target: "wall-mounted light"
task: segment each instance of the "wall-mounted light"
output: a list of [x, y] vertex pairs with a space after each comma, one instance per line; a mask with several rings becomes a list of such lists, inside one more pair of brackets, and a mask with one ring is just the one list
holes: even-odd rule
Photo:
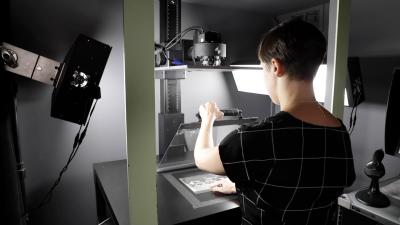
[[94, 99], [98, 99], [101, 97], [99, 84], [111, 51], [111, 46], [81, 34], [77, 38], [69, 50], [63, 62], [58, 62], [7, 43], [0, 43], [0, 69], [4, 68], [6, 71], [54, 86], [52, 97], [51, 112], [51, 116], [57, 118], [82, 125], [88, 120], [89, 114], [93, 104]]

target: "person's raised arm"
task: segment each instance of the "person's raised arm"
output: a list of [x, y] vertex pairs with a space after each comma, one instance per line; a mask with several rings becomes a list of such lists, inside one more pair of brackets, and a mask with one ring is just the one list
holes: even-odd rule
[[196, 141], [194, 153], [195, 162], [197, 167], [202, 170], [217, 174], [225, 174], [225, 172], [220, 158], [219, 151], [219, 146], [214, 146], [212, 131], [214, 121], [223, 117], [223, 113], [219, 109], [215, 102], [207, 102], [207, 103], [199, 107], [199, 113], [201, 117], [202, 121], [197, 140]]

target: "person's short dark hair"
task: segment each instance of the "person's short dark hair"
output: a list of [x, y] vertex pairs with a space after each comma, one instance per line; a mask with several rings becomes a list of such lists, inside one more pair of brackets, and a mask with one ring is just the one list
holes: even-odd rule
[[271, 29], [265, 34], [260, 43], [258, 49], [258, 54], [259, 60], [269, 65], [272, 58], [274, 58], [284, 65], [285, 70], [290, 77], [297, 80], [312, 80], [316, 73], [325, 56], [326, 50], [326, 40], [324, 36], [315, 26], [300, 19], [295, 19], [280, 24]]

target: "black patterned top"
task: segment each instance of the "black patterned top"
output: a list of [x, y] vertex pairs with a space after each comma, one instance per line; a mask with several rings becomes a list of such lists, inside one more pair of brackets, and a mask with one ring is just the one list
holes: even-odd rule
[[282, 111], [274, 116], [253, 124], [246, 125], [230, 133], [221, 143], [219, 149], [222, 162], [227, 176], [235, 183], [239, 197], [242, 214], [242, 224], [265, 224], [272, 225], [277, 224], [296, 225], [317, 224], [315, 225], [331, 224], [334, 220], [333, 215], [336, 208], [337, 197], [342, 194], [344, 188], [351, 185], [355, 179], [355, 174], [350, 139], [348, 132], [342, 122], [340, 127], [330, 127], [315, 125], [296, 119], [288, 113]]

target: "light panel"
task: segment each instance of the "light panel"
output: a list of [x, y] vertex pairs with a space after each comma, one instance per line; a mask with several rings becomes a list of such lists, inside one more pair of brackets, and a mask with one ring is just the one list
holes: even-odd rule
[[[251, 67], [261, 68], [259, 70], [251, 69], [242, 69], [234, 70], [232, 71], [236, 86], [238, 90], [238, 91], [257, 94], [268, 95], [269, 95], [266, 90], [264, 75], [261, 66], [251, 65]], [[246, 67], [250, 67], [247, 64]]]
[[[260, 69], [253, 69], [249, 70], [243, 69], [234, 70], [232, 71], [236, 86], [238, 91], [257, 94], [268, 95], [266, 87], [266, 83], [264, 77], [261, 65], [234, 65], [237, 66], [258, 68]], [[321, 64], [313, 81], [314, 93], [317, 101], [322, 103], [325, 101], [326, 91], [327, 68], [327, 64]], [[344, 104], [348, 107], [347, 91], [345, 91], [344, 95]]]
[[326, 85], [327, 69], [327, 65], [325, 64], [321, 64], [313, 81], [313, 87], [315, 96], [317, 101], [319, 102], [323, 102], [325, 101], [326, 89]]

